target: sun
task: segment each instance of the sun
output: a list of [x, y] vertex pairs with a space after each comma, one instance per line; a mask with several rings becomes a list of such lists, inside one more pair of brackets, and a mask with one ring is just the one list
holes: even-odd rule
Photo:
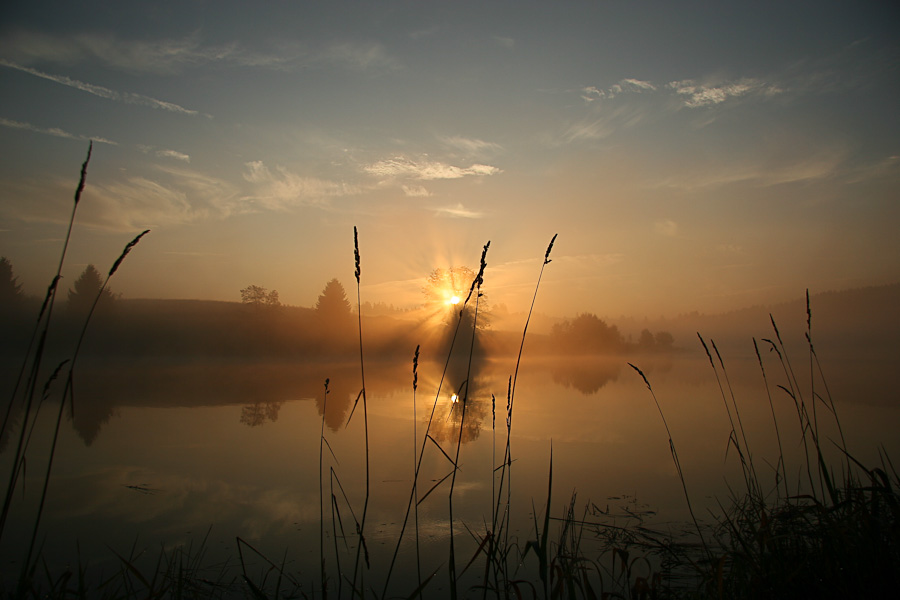
[[455, 305], [459, 304], [461, 300], [460, 297], [454, 294], [452, 295], [448, 294], [448, 296], [445, 302], [446, 304], [451, 305]]

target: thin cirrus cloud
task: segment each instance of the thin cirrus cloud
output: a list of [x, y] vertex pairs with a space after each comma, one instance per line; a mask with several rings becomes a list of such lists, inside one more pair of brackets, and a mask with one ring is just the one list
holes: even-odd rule
[[501, 152], [503, 149], [501, 145], [476, 138], [469, 138], [461, 136], [447, 136], [439, 139], [442, 143], [457, 150], [471, 155], [478, 156], [492, 155]]
[[784, 92], [781, 88], [756, 78], [745, 78], [734, 81], [725, 81], [713, 83], [699, 83], [691, 79], [672, 81], [663, 86], [659, 86], [651, 82], [632, 78], [626, 78], [606, 88], [599, 88], [595, 86], [586, 86], [577, 91], [585, 103], [591, 104], [601, 100], [610, 100], [623, 95], [655, 92], [674, 93], [680, 99], [683, 106], [690, 108], [698, 108], [722, 103], [730, 99], [755, 94], [771, 96]]
[[653, 227], [655, 232], [666, 237], [673, 237], [677, 235], [679, 230], [678, 224], [674, 221], [670, 219], [664, 219], [655, 222]]
[[203, 45], [198, 32], [179, 39], [129, 40], [103, 34], [83, 34], [67, 36], [54, 36], [31, 32], [19, 32], [8, 36], [0, 44], [1, 53], [21, 63], [44, 61], [60, 64], [71, 64], [93, 59], [113, 68], [129, 71], [170, 74], [210, 64], [284, 71], [321, 66], [335, 66], [359, 70], [396, 70], [402, 66], [380, 43], [336, 42], [317, 45], [287, 41], [267, 41], [265, 50], [252, 49], [236, 42], [228, 42], [217, 45]]
[[852, 181], [853, 173], [846, 170], [847, 151], [841, 148], [822, 149], [814, 155], [780, 161], [776, 164], [764, 161], [748, 161], [677, 173], [648, 185], [652, 188], [671, 188], [689, 191], [707, 188], [713, 188], [742, 183], [765, 187], [796, 183], [809, 183], [847, 175]]
[[769, 96], [781, 93], [781, 89], [776, 86], [766, 84], [762, 81], [757, 79], [744, 79], [734, 82], [727, 82], [716, 85], [708, 85], [698, 84], [692, 80], [670, 82], [666, 87], [675, 91], [683, 100], [684, 107], [696, 108], [719, 104], [731, 99], [756, 93], [760, 93]]
[[[116, 231], [128, 231], [190, 222], [210, 218], [224, 218], [234, 214], [251, 210], [241, 200], [236, 187], [226, 181], [183, 167], [156, 166], [148, 175], [136, 175], [92, 182], [86, 189], [79, 208], [79, 222], [87, 226]], [[22, 181], [16, 185], [14, 196], [19, 199], [3, 208], [7, 215], [28, 222], [60, 223], [70, 213], [71, 181], [64, 179]]]
[[223, 218], [252, 210], [242, 200], [236, 187], [227, 181], [180, 166], [160, 166], [155, 168], [153, 179], [141, 176], [134, 176], [121, 180], [97, 184], [91, 187], [87, 217], [94, 219], [97, 225], [113, 229], [130, 230], [137, 228], [176, 224], [211, 218]]
[[190, 155], [179, 151], [168, 149], [159, 149], [149, 145], [139, 144], [135, 147], [140, 151], [146, 154], [162, 158], [172, 159], [187, 163], [191, 162]]
[[118, 145], [117, 143], [108, 139], [101, 137], [90, 137], [74, 134], [59, 128], [44, 128], [33, 125], [29, 123], [12, 120], [0, 117], [0, 126], [15, 129], [19, 129], [56, 137], [84, 141], [92, 141], [112, 145]]
[[591, 103], [598, 100], [604, 99], [609, 100], [623, 94], [634, 93], [639, 93], [647, 91], [656, 91], [657, 87], [653, 84], [649, 82], [633, 78], [626, 78], [607, 88], [601, 89], [594, 86], [588, 86], [584, 87], [580, 90], [581, 98], [587, 103]]
[[156, 156], [166, 158], [170, 158], [188, 163], [190, 163], [190, 156], [187, 154], [173, 150], [159, 150], [155, 152]]
[[474, 164], [468, 167], [460, 167], [440, 162], [424, 160], [417, 161], [403, 157], [397, 157], [380, 161], [364, 167], [364, 171], [374, 176], [405, 178], [420, 180], [456, 179], [470, 176], [488, 176], [502, 172], [499, 168], [493, 166], [481, 164]]
[[401, 188], [405, 195], [409, 197], [429, 197], [433, 194], [427, 190], [424, 186], [408, 185], [402, 185]]
[[13, 69], [106, 99], [123, 103], [150, 107], [175, 113], [193, 116], [200, 115], [199, 111], [188, 109], [173, 103], [134, 93], [126, 92], [121, 92], [104, 87], [72, 79], [66, 76], [49, 74], [35, 69], [0, 59], [0, 65]]
[[[783, 88], [759, 79], [750, 78], [714, 83], [700, 83], [689, 79], [670, 82], [661, 86], [648, 81], [627, 77], [608, 87], [584, 86], [576, 91], [589, 109], [589, 114], [580, 120], [567, 126], [562, 135], [563, 142], [569, 143], [581, 140], [596, 140], [605, 138], [620, 130], [633, 127], [655, 116], [670, 114], [682, 108], [699, 109], [719, 105], [738, 98], [755, 97], [767, 98], [783, 93]], [[641, 95], [647, 101], [637, 102], [627, 101], [627, 98]]]
[[285, 210], [298, 206], [326, 206], [332, 198], [356, 195], [364, 191], [357, 186], [311, 177], [305, 177], [292, 172], [281, 166], [271, 169], [261, 161], [252, 161], [245, 164], [244, 180], [254, 186], [252, 195], [244, 199], [254, 205], [271, 210]]
[[437, 216], [456, 218], [477, 219], [483, 217], [485, 213], [466, 208], [460, 202], [455, 205], [435, 208], [434, 211]]

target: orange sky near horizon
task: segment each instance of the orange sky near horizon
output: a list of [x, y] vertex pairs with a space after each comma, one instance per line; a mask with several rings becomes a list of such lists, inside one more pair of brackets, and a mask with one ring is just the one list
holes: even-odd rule
[[103, 3], [4, 7], [0, 38], [0, 248], [28, 293], [40, 296], [55, 272], [79, 170], [91, 138], [95, 146], [64, 272], [65, 289], [90, 262], [104, 273], [135, 234], [151, 229], [110, 283], [124, 297], [240, 300], [239, 290], [251, 284], [277, 290], [286, 305], [313, 306], [325, 283], [336, 276], [355, 300], [353, 226], [358, 227], [362, 267], [361, 300], [404, 307], [422, 304], [425, 279], [434, 268], [477, 267], [483, 245], [490, 240], [484, 286], [491, 302], [515, 312], [528, 310], [548, 242], [558, 233], [535, 309], [552, 315], [670, 316], [693, 311], [711, 313], [797, 298], [808, 288], [812, 293], [900, 281], [900, 155], [898, 9], [883, 3], [794, 2], [710, 7], [701, 3], [559, 3], [531, 6], [496, 1], [483, 3], [355, 5], [350, 12], [341, 3], [251, 6], [235, 2], [110, 7]]

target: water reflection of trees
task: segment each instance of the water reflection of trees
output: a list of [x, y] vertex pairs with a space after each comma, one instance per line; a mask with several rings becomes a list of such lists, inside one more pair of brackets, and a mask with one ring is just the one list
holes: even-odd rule
[[[190, 407], [231, 405], [240, 408], [239, 422], [252, 427], [258, 427], [276, 420], [285, 402], [304, 399], [313, 401], [331, 431], [339, 431], [345, 424], [351, 407], [361, 388], [359, 363], [243, 363], [223, 362], [187, 365], [84, 365], [76, 375], [75, 408], [70, 423], [86, 445], [92, 444], [122, 407]], [[450, 395], [456, 391], [465, 398], [465, 381], [475, 382], [470, 389], [463, 432], [463, 442], [477, 440], [481, 428], [490, 426], [491, 394], [505, 398], [508, 377], [514, 365], [494, 363], [477, 356], [469, 363], [470, 345], [456, 341], [450, 361], [419, 362], [419, 396], [421, 400], [436, 393], [438, 381], [446, 368], [432, 433], [435, 439], [457, 441], [463, 404], [450, 405]], [[559, 385], [590, 395], [619, 377], [624, 361], [572, 358], [532, 365], [539, 371]], [[408, 361], [373, 360], [366, 363], [369, 399], [386, 398], [396, 393], [412, 395], [412, 379]], [[328, 399], [325, 403], [323, 382], [330, 379]], [[437, 347], [449, 347], [447, 340], [438, 340]]]
[[621, 372], [622, 364], [618, 361], [591, 360], [587, 361], [571, 360], [556, 364], [551, 369], [552, 378], [554, 382], [567, 388], [573, 388], [585, 395], [590, 395], [594, 394], [607, 384], [616, 380]]
[[263, 424], [267, 421], [275, 422], [277, 420], [279, 411], [283, 402], [266, 402], [255, 402], [242, 408], [240, 419], [241, 423], [251, 427], [259, 426]]
[[[485, 419], [489, 417], [491, 412], [490, 399], [470, 397], [465, 401], [461, 399], [454, 401], [446, 397], [436, 411], [431, 425], [430, 434], [446, 451], [459, 440], [463, 443], [477, 440], [485, 424]], [[465, 420], [462, 424], [462, 432], [460, 435], [460, 426], [463, 415], [464, 402], [465, 402]], [[427, 417], [422, 422], [427, 425]]]

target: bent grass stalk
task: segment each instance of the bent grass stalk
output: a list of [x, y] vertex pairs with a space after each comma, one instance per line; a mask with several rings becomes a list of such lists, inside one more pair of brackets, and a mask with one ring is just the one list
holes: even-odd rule
[[125, 246], [123, 251], [113, 264], [94, 300], [84, 322], [70, 361], [65, 386], [61, 400], [55, 426], [42, 490], [26, 560], [23, 566], [23, 575], [20, 581], [20, 585], [24, 585], [26, 571], [29, 567], [34, 549], [48, 489], [62, 419], [67, 399], [74, 412], [74, 368], [93, 315], [100, 300], [107, 287], [110, 280], [125, 258], [137, 244], [150, 230], [144, 230]]
[[640, 375], [648, 389], [661, 417], [664, 426], [667, 433], [670, 451], [679, 477], [685, 498], [688, 510], [702, 545], [707, 556], [712, 564], [712, 555], [707, 545], [699, 524], [692, 507], [683, 472], [671, 434], [670, 430], [663, 412], [653, 389], [645, 374], [636, 366], [630, 362], [626, 363], [635, 370]]
[[[498, 530], [502, 529], [504, 533], [504, 548], [509, 548], [509, 527], [511, 496], [511, 429], [515, 388], [527, 332], [533, 312], [543, 273], [546, 266], [553, 261], [549, 257], [558, 234], [554, 234], [547, 247], [538, 277], [523, 331], [513, 376], [509, 379], [507, 397], [507, 436], [500, 476], [500, 485], [497, 493], [496, 508], [493, 512], [492, 532], [495, 539], [498, 535]], [[504, 482], [506, 482], [507, 500], [504, 516], [500, 518], [500, 505], [503, 492]], [[489, 553], [489, 561], [493, 559], [494, 544], [490, 544]], [[506, 569], [504, 564], [501, 569], [505, 578]], [[487, 587], [487, 582], [485, 582], [485, 590]]]
[[454, 523], [453, 508], [453, 496], [458, 469], [460, 452], [471, 385], [471, 367], [477, 328], [479, 302], [482, 295], [481, 288], [486, 262], [485, 258], [490, 245], [490, 240], [484, 246], [480, 261], [479, 271], [472, 283], [464, 305], [468, 303], [474, 291], [476, 295], [475, 307], [472, 328], [472, 335], [469, 352], [466, 378], [465, 383], [465, 394], [462, 398], [462, 412], [460, 422], [453, 473], [450, 486], [449, 497], [450, 552], [449, 566], [451, 598], [456, 598], [458, 593], [457, 588], [457, 579], [455, 559]]
[[[75, 191], [73, 205], [56, 273], [49, 287], [35, 325], [35, 329], [9, 404], [3, 426], [4, 431], [8, 423], [9, 415], [30, 355], [31, 350], [36, 334], [38, 341], [24, 391], [26, 404], [23, 419], [23, 424], [12, 465], [11, 473], [0, 517], [0, 540], [2, 537], [26, 448], [24, 436], [32, 409], [34, 396], [48, 332], [50, 320], [55, 302], [56, 292], [65, 260], [77, 210], [86, 182], [86, 175], [92, 152], [92, 140], [80, 171], [79, 181]], [[42, 317], [44, 325], [41, 329]]]
[[[754, 336], [753, 341], [754, 348], [762, 376], [771, 413], [779, 452], [779, 457], [775, 467], [776, 488], [780, 478], [784, 485], [785, 498], [790, 494], [788, 487], [788, 482], [784, 457], [784, 452], [781, 437], [770, 388], [759, 350], [756, 338]], [[781, 470], [779, 476], [779, 465]]]

